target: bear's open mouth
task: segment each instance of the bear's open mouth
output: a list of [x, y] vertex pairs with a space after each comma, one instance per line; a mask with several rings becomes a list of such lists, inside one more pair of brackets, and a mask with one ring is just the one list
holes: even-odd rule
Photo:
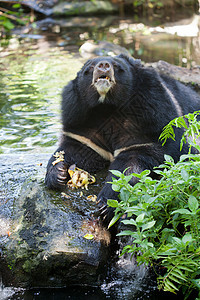
[[102, 96], [104, 97], [100, 99], [102, 100], [103, 99], [110, 89], [115, 83], [114, 75], [109, 72], [106, 72], [110, 74], [99, 74], [99, 72], [95, 72], [98, 74], [93, 74], [93, 84], [100, 96]]
[[110, 82], [112, 81], [110, 77], [106, 75], [102, 75], [100, 76], [97, 78], [96, 78], [94, 82], [96, 83], [97, 82], [100, 80], [106, 80]]

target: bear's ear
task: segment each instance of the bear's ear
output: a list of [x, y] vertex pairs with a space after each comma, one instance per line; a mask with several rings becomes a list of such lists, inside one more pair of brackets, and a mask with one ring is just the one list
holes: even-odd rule
[[134, 59], [133, 57], [125, 55], [126, 54], [120, 54], [118, 57], [127, 61], [130, 65], [135, 66], [141, 66], [141, 60], [139, 59]]

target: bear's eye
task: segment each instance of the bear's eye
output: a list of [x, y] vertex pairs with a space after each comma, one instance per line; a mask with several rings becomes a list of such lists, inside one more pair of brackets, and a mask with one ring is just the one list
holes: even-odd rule
[[120, 72], [125, 72], [125, 70], [121, 67], [119, 65], [118, 70]]
[[92, 66], [87, 66], [84, 71], [84, 75], [88, 75], [90, 71], [94, 69], [95, 68], [91, 65]]
[[117, 69], [118, 73], [124, 73], [125, 71], [126, 70], [122, 67], [120, 66], [119, 65]]
[[125, 72], [125, 70], [120, 64], [114, 63], [113, 66], [115, 70], [121, 73], [121, 72]]

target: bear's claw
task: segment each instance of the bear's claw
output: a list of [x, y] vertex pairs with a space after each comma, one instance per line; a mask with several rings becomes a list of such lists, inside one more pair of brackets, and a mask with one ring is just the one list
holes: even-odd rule
[[47, 187], [60, 190], [64, 190], [63, 189], [66, 185], [69, 178], [67, 171], [67, 165], [63, 162], [62, 161], [54, 165], [51, 165], [46, 175], [45, 182], [47, 186]]

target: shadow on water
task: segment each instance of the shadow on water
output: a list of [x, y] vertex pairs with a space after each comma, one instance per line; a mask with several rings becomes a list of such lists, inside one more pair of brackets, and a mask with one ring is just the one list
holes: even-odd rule
[[[63, 289], [50, 289], [52, 288], [44, 289], [33, 289], [29, 291], [16, 291], [14, 296], [11, 295], [9, 298], [11, 300], [46, 300], [44, 299], [53, 300], [64, 300], [68, 299], [75, 300], [102, 300], [106, 299], [117, 300], [115, 299], [132, 300], [149, 300], [147, 299], [155, 300], [160, 299], [153, 296], [151, 296], [151, 298], [143, 296], [139, 298], [138, 298], [134, 296], [130, 298], [131, 297], [123, 297], [119, 294], [118, 298], [110, 296], [106, 296], [104, 292], [102, 290], [93, 288], [87, 289], [89, 288], [79, 287], [69, 287], [71, 288]], [[172, 296], [167, 293], [163, 293], [159, 296], [162, 297], [162, 300], [168, 300], [170, 296], [170, 300], [175, 300], [175, 297]]]
[[[87, 40], [97, 41], [102, 40], [107, 40], [125, 47], [136, 57], [148, 62], [162, 59], [174, 64], [188, 66], [195, 64], [200, 64], [200, 52], [199, 35], [188, 36], [172, 35], [169, 28], [180, 25], [174, 23], [166, 25], [164, 30], [161, 22], [158, 18], [150, 23], [135, 22], [130, 18], [109, 17], [102, 19], [98, 18], [94, 20], [77, 18], [65, 20], [51, 20], [47, 19], [38, 23], [38, 29], [29, 29], [25, 28], [10, 39], [9, 44], [1, 48], [0, 63], [0, 140], [1, 177], [0, 181], [1, 187], [0, 206], [1, 210], [0, 215], [4, 230], [9, 230], [10, 209], [15, 199], [19, 194], [20, 187], [25, 180], [38, 173], [38, 169], [41, 161], [43, 165], [39, 172], [42, 179], [45, 174], [45, 166], [51, 153], [55, 150], [60, 130], [60, 96], [63, 86], [72, 79], [83, 64], [85, 60], [78, 52], [79, 47]], [[123, 257], [110, 267], [107, 278], [100, 288], [92, 287], [75, 287], [55, 289], [38, 289], [26, 290], [4, 287], [0, 277], [0, 299], [22, 299], [26, 300], [39, 299], [60, 300], [65, 299], [80, 300], [89, 299], [101, 300], [106, 299], [144, 300], [149, 299], [153, 300], [160, 299], [177, 299], [177, 297], [167, 293], [157, 293], [154, 279], [146, 280], [145, 276], [149, 272], [143, 267], [137, 268], [134, 261]], [[193, 21], [193, 16], [187, 15], [184, 24], [189, 26]], [[28, 161], [21, 166], [25, 153], [33, 155]]]

